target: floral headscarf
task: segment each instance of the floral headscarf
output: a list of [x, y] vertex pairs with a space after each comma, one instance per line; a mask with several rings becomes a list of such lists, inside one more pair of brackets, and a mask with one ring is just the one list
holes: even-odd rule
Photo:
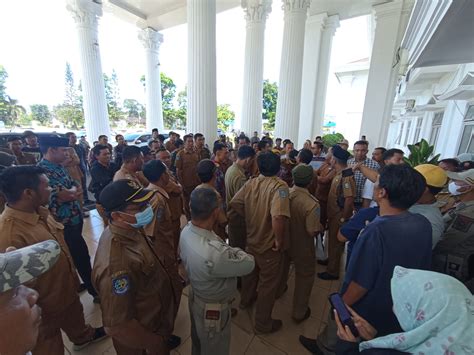
[[474, 297], [464, 285], [453, 277], [434, 272], [410, 269], [396, 266], [391, 281], [391, 290], [394, 307], [394, 312], [404, 332], [373, 339], [373, 340], [360, 343], [360, 351], [371, 348], [394, 349], [419, 355], [437, 354], [452, 355], [474, 354]]

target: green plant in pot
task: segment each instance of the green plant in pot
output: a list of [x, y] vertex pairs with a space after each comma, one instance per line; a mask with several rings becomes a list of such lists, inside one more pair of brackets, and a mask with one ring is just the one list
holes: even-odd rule
[[409, 156], [404, 158], [405, 163], [411, 165], [409, 166], [415, 167], [422, 164], [430, 164], [437, 165], [439, 160], [440, 154], [438, 154], [433, 157], [432, 156], [434, 150], [434, 146], [429, 144], [424, 138], [416, 145], [407, 145], [410, 152]]

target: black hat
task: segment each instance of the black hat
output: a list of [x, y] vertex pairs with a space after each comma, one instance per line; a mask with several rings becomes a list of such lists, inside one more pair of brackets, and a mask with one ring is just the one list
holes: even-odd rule
[[44, 147], [46, 148], [53, 147], [51, 148], [62, 147], [69, 147], [69, 139], [55, 136], [49, 136], [45, 137], [42, 137], [39, 142], [40, 147]]
[[346, 162], [349, 158], [351, 156], [349, 152], [345, 150], [338, 145], [337, 144], [332, 147], [332, 152], [333, 156], [342, 161]]
[[113, 182], [106, 186], [102, 191], [99, 198], [101, 205], [109, 212], [114, 211], [128, 204], [141, 204], [149, 200], [153, 196], [154, 192], [143, 188], [137, 183], [134, 180], [122, 179]]

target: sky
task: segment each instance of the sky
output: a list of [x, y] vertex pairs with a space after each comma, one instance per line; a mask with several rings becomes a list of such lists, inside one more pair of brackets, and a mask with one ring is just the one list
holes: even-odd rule
[[[18, 0], [12, 1], [0, 0], [0, 33], [2, 33], [2, 42], [0, 50], [0, 62], [6, 69], [9, 75], [7, 82], [7, 93], [26, 107], [32, 104], [45, 104], [52, 106], [62, 102], [64, 95], [64, 81], [65, 63], [70, 62], [77, 83], [80, 79], [80, 66], [76, 31], [73, 19], [66, 9], [65, 0]], [[138, 29], [106, 12], [99, 22], [99, 41], [103, 71], [109, 75], [114, 68], [118, 75], [121, 99], [130, 98], [145, 102], [144, 90], [139, 80], [146, 70], [144, 49], [138, 38]], [[216, 47], [217, 53], [217, 100], [219, 104], [229, 104], [240, 118], [245, 41], [245, 23], [243, 10], [238, 7], [217, 15]], [[346, 63], [368, 57], [367, 16], [342, 21], [334, 37], [326, 107], [326, 115], [337, 116], [341, 105], [337, 79], [333, 73], [336, 68]], [[185, 88], [187, 72], [187, 30], [185, 24], [161, 31], [165, 39], [160, 48], [161, 71], [173, 79], [179, 91]], [[265, 44], [264, 78], [278, 83], [283, 27], [283, 12], [278, 0], [275, 0], [266, 25]]]

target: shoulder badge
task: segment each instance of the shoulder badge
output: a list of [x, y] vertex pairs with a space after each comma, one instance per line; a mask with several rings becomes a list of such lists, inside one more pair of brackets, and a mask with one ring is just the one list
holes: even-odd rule
[[127, 293], [130, 287], [129, 275], [123, 275], [123, 274], [119, 276], [112, 279], [112, 289], [114, 294], [119, 295], [123, 295]]
[[288, 190], [286, 189], [281, 188], [283, 189], [278, 189], [280, 199], [281, 198], [287, 198], [288, 196]]

